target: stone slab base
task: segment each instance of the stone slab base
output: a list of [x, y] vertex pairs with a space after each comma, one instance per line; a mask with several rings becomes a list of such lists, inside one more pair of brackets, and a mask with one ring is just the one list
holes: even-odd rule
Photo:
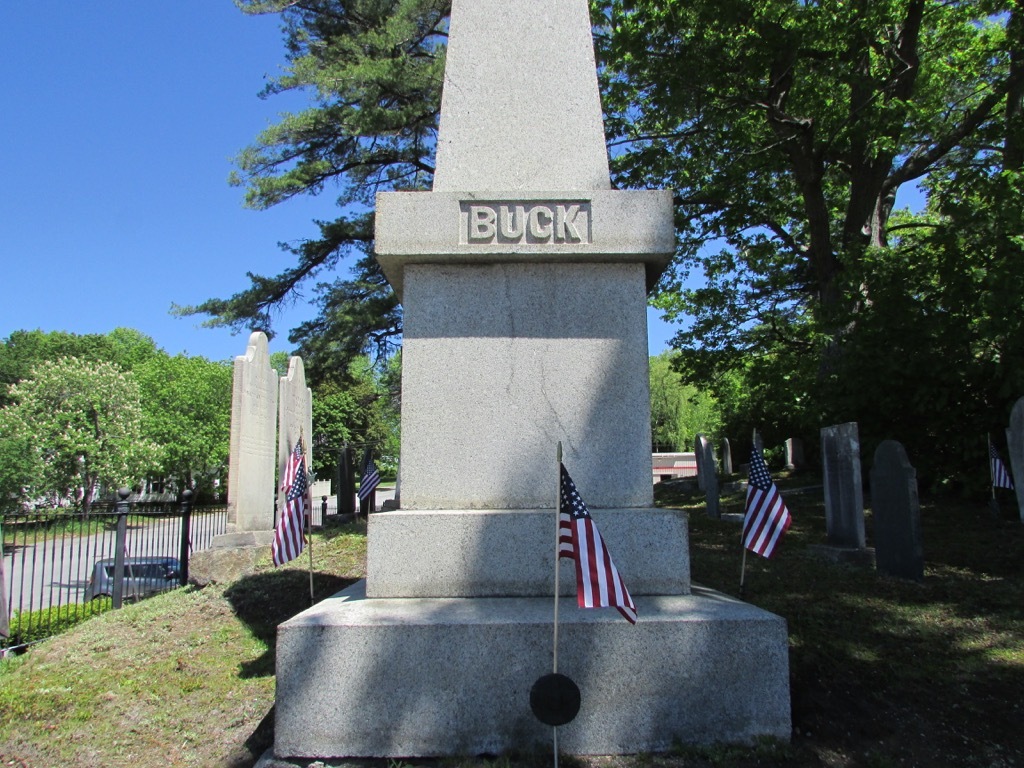
[[214, 536], [211, 542], [211, 548], [224, 548], [228, 549], [242, 547], [271, 547], [275, 534], [275, 530], [260, 530], [258, 531], [232, 531]]
[[[279, 758], [462, 756], [551, 749], [552, 729], [535, 720], [528, 703], [532, 684], [552, 669], [552, 599], [537, 598], [368, 599], [362, 581], [278, 626], [275, 755]], [[559, 729], [559, 749], [570, 754], [622, 754], [667, 750], [675, 743], [748, 743], [763, 735], [788, 740], [790, 733], [787, 630], [784, 619], [719, 593], [694, 586], [692, 595], [637, 597], [639, 623], [630, 626], [614, 609], [585, 610], [564, 599], [560, 605], [558, 671], [571, 677], [581, 689], [582, 707], [575, 721]]]
[[202, 588], [212, 583], [230, 584], [246, 576], [252, 575], [258, 572], [258, 563], [261, 557], [269, 556], [268, 547], [249, 546], [228, 548], [222, 547], [203, 550], [192, 553], [189, 560], [189, 582]]
[[[553, 509], [536, 510], [396, 510], [368, 517], [368, 596], [372, 598], [439, 597], [531, 597], [552, 595], [556, 523]], [[631, 595], [686, 595], [690, 590], [688, 515], [684, 510], [665, 508], [591, 509], [591, 513]], [[574, 564], [563, 559], [560, 578], [562, 595], [576, 595]]]
[[875, 550], [872, 546], [862, 548], [839, 546], [824, 544], [826, 545], [811, 545], [808, 550], [814, 555], [834, 563], [870, 568], [875, 566]]

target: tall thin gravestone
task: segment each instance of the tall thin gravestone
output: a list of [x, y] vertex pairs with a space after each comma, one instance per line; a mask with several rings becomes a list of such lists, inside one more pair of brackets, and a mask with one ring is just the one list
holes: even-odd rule
[[785, 443], [785, 464], [784, 469], [792, 470], [804, 467], [804, 452], [803, 441], [799, 438], [788, 438]]
[[731, 445], [728, 438], [722, 438], [721, 447], [722, 472], [724, 476], [728, 477], [734, 473], [731, 449]]
[[292, 356], [289, 360], [288, 374], [279, 379], [279, 422], [277, 455], [278, 477], [283, 479], [288, 460], [298, 440], [302, 438], [307, 469], [312, 468], [313, 452], [311, 439], [312, 433], [312, 392], [306, 384], [302, 357]]
[[705, 460], [705, 455], [702, 435], [697, 435], [694, 440], [694, 452], [697, 474], [697, 484], [698, 490], [707, 492], [707, 480], [706, 476], [708, 471]]
[[695, 448], [698, 467], [698, 477], [703, 478], [703, 488], [706, 498], [706, 507], [708, 516], [715, 519], [720, 518], [719, 501], [719, 488], [717, 474], [717, 467], [713, 445], [705, 435], [698, 435]]
[[[786, 623], [757, 608], [690, 589], [687, 516], [652, 505], [645, 296], [675, 248], [670, 192], [610, 190], [587, 0], [453, 0], [433, 191], [378, 194], [375, 243], [378, 260], [404, 307], [400, 509], [369, 516], [367, 579], [279, 626], [274, 750], [279, 757], [410, 756], [493, 753], [550, 747], [551, 731], [530, 715], [530, 688], [551, 667], [558, 443], [641, 614], [635, 627], [611, 611], [585, 611], [566, 599], [560, 605], [558, 671], [578, 681], [584, 703], [576, 720], [559, 729], [559, 748], [570, 753], [616, 754], [667, 749], [679, 736], [726, 741], [790, 735]], [[562, 563], [562, 594], [575, 594], [574, 568]]]
[[1015, 403], [1011, 413], [1009, 424], [1006, 433], [1010, 463], [1021, 522], [1024, 523], [1024, 396]]
[[894, 440], [885, 440], [876, 449], [870, 476], [871, 503], [873, 514], [875, 555], [877, 570], [890, 576], [921, 581], [924, 576], [923, 544], [918, 493], [915, 469], [910, 464], [903, 446]]
[[266, 532], [274, 528], [275, 441], [277, 421], [278, 376], [270, 364], [267, 336], [260, 331], [250, 335], [246, 353], [235, 358], [233, 373], [232, 412], [229, 451], [228, 496], [228, 533]]
[[865, 545], [864, 509], [858, 428], [855, 422], [821, 428], [821, 444], [827, 539], [829, 545], [842, 548], [863, 549]]

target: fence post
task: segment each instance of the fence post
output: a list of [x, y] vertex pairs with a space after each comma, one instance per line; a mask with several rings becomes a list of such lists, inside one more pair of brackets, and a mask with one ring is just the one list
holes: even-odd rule
[[182, 587], [188, 585], [191, 536], [191, 516], [193, 492], [187, 489], [182, 492], [181, 511], [181, 525], [179, 567], [179, 582]]
[[114, 572], [113, 576], [114, 580], [112, 591], [112, 607], [119, 610], [123, 603], [127, 517], [129, 510], [127, 499], [130, 494], [130, 489], [121, 487], [118, 491], [119, 500], [116, 505], [117, 517], [117, 522], [115, 542]]

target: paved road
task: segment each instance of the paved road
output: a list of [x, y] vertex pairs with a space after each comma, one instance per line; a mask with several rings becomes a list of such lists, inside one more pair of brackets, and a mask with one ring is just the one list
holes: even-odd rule
[[[116, 530], [111, 519], [107, 525], [101, 523], [96, 532], [88, 536], [58, 535], [47, 539], [29, 534], [24, 541], [19, 533], [17, 537], [18, 545], [4, 552], [5, 585], [11, 598], [12, 610], [36, 610], [51, 606], [81, 602], [94, 565], [98, 560], [114, 557]], [[180, 517], [143, 517], [130, 516], [126, 535], [126, 555], [133, 557], [178, 557], [180, 553]], [[222, 531], [224, 518], [222, 512], [192, 515], [192, 549], [205, 548], [214, 534]]]
[[[36, 610], [55, 605], [63, 605], [81, 602], [94, 565], [98, 560], [114, 557], [116, 531], [112, 522], [89, 536], [58, 536], [50, 539], [27, 537], [27, 543], [18, 535], [18, 546], [5, 550], [3, 560], [6, 586], [12, 610]], [[180, 553], [180, 520], [176, 517], [143, 518], [129, 517], [126, 541], [126, 555], [136, 557], [178, 557]], [[198, 525], [193, 517], [193, 550], [205, 548], [214, 532], [213, 525]], [[394, 489], [380, 489], [376, 495], [377, 507], [394, 496]], [[314, 524], [320, 524], [320, 503], [315, 503]], [[328, 499], [330, 511], [336, 510], [336, 498]]]
[[[4, 553], [5, 582], [11, 596], [12, 610], [36, 610], [54, 605], [81, 602], [95, 561], [114, 556], [116, 532], [112, 524], [88, 536], [59, 536], [48, 539], [30, 537], [23, 543], [19, 537], [17, 545]], [[178, 556], [180, 523], [179, 518], [131, 518], [126, 537], [126, 551], [129, 556]]]

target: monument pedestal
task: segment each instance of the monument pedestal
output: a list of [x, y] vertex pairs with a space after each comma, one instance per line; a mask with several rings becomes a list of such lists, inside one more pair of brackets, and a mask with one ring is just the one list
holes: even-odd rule
[[[278, 757], [367, 757], [501, 754], [513, 750], [550, 752], [553, 732], [534, 718], [529, 705], [529, 691], [536, 679], [552, 670], [553, 610], [552, 598], [456, 598], [374, 599], [365, 597], [365, 582], [357, 583], [278, 627], [275, 753]], [[559, 748], [571, 754], [622, 754], [668, 750], [676, 743], [749, 743], [765, 735], [788, 741], [790, 731], [787, 634], [784, 619], [722, 594], [695, 586], [691, 595], [635, 597], [639, 623], [628, 625], [615, 610], [580, 610], [573, 599], [562, 599], [559, 608], [559, 671], [576, 681], [583, 704], [575, 721], [559, 729]]]
[[[371, 515], [368, 521], [368, 596], [372, 598], [454, 597], [533, 597], [553, 594], [554, 573], [555, 516], [552, 508], [540, 510], [399, 510]], [[690, 574], [687, 512], [675, 508], [594, 509], [593, 515], [617, 565], [633, 595], [684, 595], [690, 592]], [[575, 566], [563, 559], [560, 574], [561, 593], [576, 598]]]
[[721, 594], [690, 587], [686, 513], [652, 508], [646, 295], [677, 249], [671, 191], [615, 191], [610, 186], [588, 4], [583, 0], [453, 0], [432, 191], [378, 194], [374, 250], [403, 307], [401, 510], [369, 518], [367, 579], [278, 626], [275, 754], [283, 757], [396, 757], [487, 754], [551, 749], [552, 731], [533, 716], [528, 696], [535, 681], [552, 670], [557, 446], [637, 606], [638, 623], [629, 625], [616, 610], [580, 610], [570, 595], [560, 602], [558, 668], [580, 687], [583, 705], [576, 719], [559, 729], [559, 748], [575, 754], [617, 754], [667, 750], [675, 743], [749, 742], [761, 736], [789, 737], [788, 643], [784, 620]]

